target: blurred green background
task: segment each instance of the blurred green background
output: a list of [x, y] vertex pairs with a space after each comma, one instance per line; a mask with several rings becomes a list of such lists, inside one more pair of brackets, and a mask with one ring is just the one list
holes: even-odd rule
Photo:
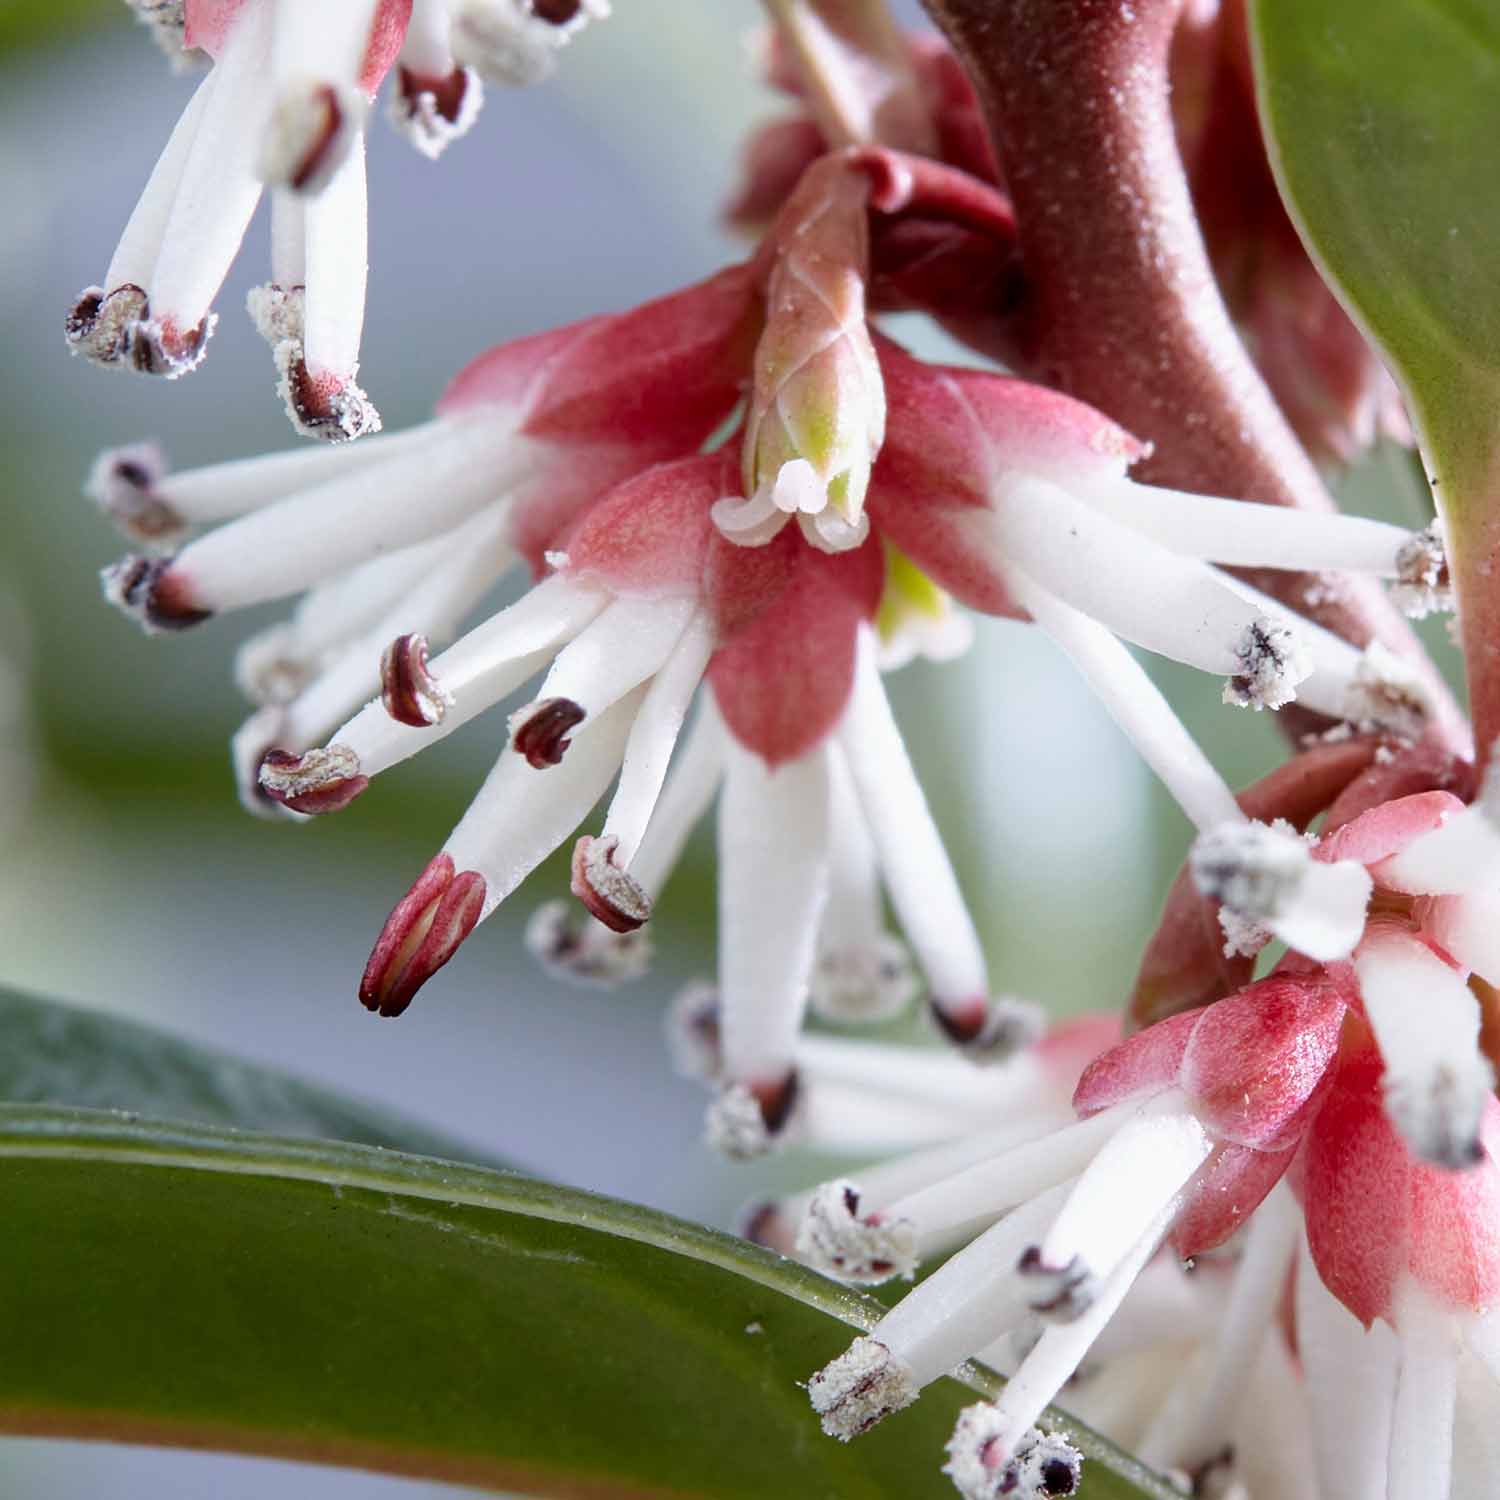
[[[547, 981], [520, 950], [519, 931], [534, 904], [567, 889], [560, 859], [538, 872], [397, 1025], [371, 1019], [353, 989], [377, 926], [457, 817], [499, 746], [499, 713], [388, 776], [347, 814], [299, 827], [255, 822], [239, 812], [227, 768], [227, 738], [244, 714], [228, 671], [233, 645], [272, 615], [228, 619], [176, 639], [146, 640], [100, 602], [94, 574], [122, 548], [79, 489], [96, 448], [155, 436], [181, 467], [290, 445], [265, 351], [242, 313], [245, 290], [266, 275], [263, 213], [217, 303], [222, 319], [202, 370], [174, 385], [103, 373], [67, 357], [60, 321], [78, 290], [101, 276], [121, 227], [189, 90], [113, 0], [0, 1], [0, 323], [4, 341], [0, 517], [0, 980], [128, 1014], [402, 1108], [543, 1174], [724, 1224], [741, 1201], [807, 1174], [790, 1160], [731, 1169], [697, 1142], [704, 1095], [671, 1075], [658, 1037], [663, 1002], [685, 979], [712, 969], [712, 842], [705, 831], [662, 903], [653, 976], [617, 993], [574, 990]], [[569, 48], [555, 81], [523, 95], [491, 89], [477, 128], [434, 166], [375, 122], [370, 148], [371, 274], [362, 378], [392, 430], [422, 419], [450, 372], [489, 343], [669, 291], [741, 253], [716, 225], [746, 128], [778, 107], [752, 76], [746, 40], [760, 19], [754, 0], [618, 0], [616, 17]], [[918, 662], [891, 680], [898, 711], [984, 934], [998, 988], [1043, 999], [1060, 1013], [1119, 1004], [1159, 900], [1187, 842], [1187, 828], [1047, 642], [1020, 626], [982, 620], [973, 652], [943, 669]], [[0, 1443], [0, 1492], [8, 1498], [264, 1496], [289, 1484], [287, 1465], [13, 1440]], [[1271, 720], [1219, 707], [1217, 683], [1171, 671], [1162, 681], [1225, 773], [1238, 784], [1272, 764], [1278, 745]], [[1352, 487], [1359, 508], [1416, 518], [1422, 506], [1406, 455], [1378, 453]], [[293, 1492], [320, 1500], [452, 1494], [419, 1483], [298, 1470]], [[945, 348], [918, 325], [894, 330], [929, 353]]]

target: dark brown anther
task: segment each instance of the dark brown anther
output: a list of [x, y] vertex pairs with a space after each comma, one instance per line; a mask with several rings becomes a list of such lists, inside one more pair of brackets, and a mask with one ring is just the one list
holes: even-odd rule
[[741, 1215], [736, 1229], [740, 1237], [788, 1256], [793, 1252], [795, 1236], [791, 1232], [777, 1204], [772, 1199], [749, 1204]]
[[386, 649], [381, 658], [382, 701], [389, 716], [398, 722], [417, 728], [424, 728], [441, 722], [452, 700], [428, 669], [429, 643], [423, 634], [407, 634], [397, 637]]
[[796, 1105], [800, 1091], [800, 1080], [796, 1070], [787, 1072], [784, 1078], [774, 1083], [756, 1083], [749, 1085], [749, 1090], [757, 1102], [767, 1132], [772, 1136], [778, 1135], [786, 1126]]
[[637, 881], [613, 862], [619, 841], [615, 837], [600, 838], [584, 835], [575, 844], [571, 870], [571, 890], [597, 920], [612, 931], [623, 934], [635, 931], [649, 921], [652, 913], [651, 898]]
[[333, 442], [349, 441], [368, 433], [378, 432], [382, 425], [378, 412], [367, 396], [356, 383], [327, 374], [313, 375], [302, 356], [300, 343], [288, 341], [285, 355], [281, 355], [281, 393], [294, 426], [303, 433]]
[[978, 997], [953, 1006], [945, 1005], [934, 997], [929, 1003], [929, 1010], [934, 1021], [948, 1040], [957, 1046], [964, 1047], [975, 1043], [984, 1031], [989, 1011], [988, 998]]
[[343, 125], [343, 111], [334, 87], [323, 85], [316, 89], [314, 98], [322, 117], [304, 152], [288, 174], [287, 185], [294, 191], [303, 192], [328, 175], [333, 165], [331, 156]]
[[469, 71], [458, 66], [445, 76], [417, 73], [403, 66], [398, 69], [399, 92], [408, 116], [417, 119], [424, 109], [423, 99], [431, 101], [425, 106], [450, 125], [457, 125], [462, 115], [465, 98], [469, 88]]
[[555, 26], [563, 26], [575, 19], [582, 9], [582, 0], [531, 0], [531, 9], [534, 16], [543, 21]]
[[151, 373], [151, 340], [144, 335], [143, 326], [149, 317], [149, 306], [146, 292], [135, 284], [125, 283], [108, 291], [98, 287], [88, 288], [82, 293], [65, 320], [65, 336], [71, 349], [98, 364], [130, 366]]
[[586, 710], [571, 699], [555, 698], [540, 701], [521, 711], [526, 716], [513, 724], [512, 743], [517, 752], [524, 756], [530, 766], [538, 770], [559, 764], [570, 743], [569, 733], [586, 718]]
[[431, 860], [420, 877], [388, 917], [366, 966], [358, 992], [364, 1007], [387, 1018], [401, 1014], [427, 979], [448, 962], [480, 919], [486, 893], [486, 881], [476, 872], [456, 873], [452, 857], [442, 852]]
[[213, 612], [193, 606], [186, 581], [172, 572], [173, 560], [169, 558], [151, 558], [132, 553], [101, 573], [105, 598], [151, 633], [179, 631], [208, 620]]
[[1034, 1245], [1027, 1248], [1017, 1264], [1017, 1272], [1024, 1277], [1036, 1277], [1044, 1289], [1029, 1300], [1029, 1306], [1036, 1312], [1069, 1320], [1081, 1314], [1095, 1299], [1096, 1279], [1088, 1268], [1075, 1256], [1062, 1266], [1050, 1265], [1044, 1260], [1039, 1246]]
[[259, 786], [268, 798], [294, 811], [308, 815], [326, 814], [344, 809], [367, 788], [370, 779], [361, 773], [358, 756], [346, 746], [336, 744], [325, 748], [317, 748], [298, 754], [279, 749], [268, 750], [261, 760], [258, 778]]

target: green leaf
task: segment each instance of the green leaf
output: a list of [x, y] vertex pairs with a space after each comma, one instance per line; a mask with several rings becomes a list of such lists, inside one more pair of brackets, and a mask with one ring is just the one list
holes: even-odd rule
[[[0, 1250], [0, 1430], [207, 1446], [431, 1476], [546, 1496], [953, 1500], [938, 1466], [957, 1409], [997, 1383], [978, 1369], [933, 1387], [919, 1404], [846, 1447], [821, 1436], [798, 1384], [880, 1315], [878, 1305], [757, 1247], [647, 1210], [497, 1172], [352, 1146], [296, 1142], [199, 1126], [169, 1126], [75, 1110], [0, 1105], [0, 1168], [7, 1214]], [[1165, 1500], [1174, 1493], [1087, 1432], [1076, 1432], [1088, 1461], [1083, 1500]]]
[[134, 1111], [153, 1117], [347, 1141], [448, 1158], [506, 1163], [417, 1122], [271, 1069], [246, 1063], [139, 1022], [0, 988], [0, 1100]]
[[1472, 715], [1481, 752], [1500, 736], [1500, 660], [1492, 646], [1500, 625], [1500, 580], [1492, 566], [1500, 541], [1500, 304], [1494, 263], [1500, 240], [1500, 185], [1494, 168], [1500, 125], [1500, 7], [1490, 0], [1252, 0], [1252, 30], [1262, 117], [1279, 185], [1307, 245], [1344, 304], [1380, 349], [1402, 385], [1446, 530], [1451, 571], [1458, 592]]

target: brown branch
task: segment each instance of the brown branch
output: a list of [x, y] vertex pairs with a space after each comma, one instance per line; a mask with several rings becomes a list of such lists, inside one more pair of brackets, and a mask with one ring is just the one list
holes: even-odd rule
[[[1219, 295], [1193, 212], [1169, 111], [1168, 54], [1181, 0], [924, 0], [965, 63], [987, 111], [1017, 214], [1026, 283], [1020, 337], [1035, 376], [1096, 405], [1156, 447], [1141, 475], [1160, 484], [1311, 510], [1329, 510], [1334, 503], [1250, 360]], [[1371, 581], [1269, 570], [1242, 574], [1254, 585], [1361, 647], [1374, 638], [1419, 664], [1435, 707], [1433, 734], [1461, 754], [1470, 741], [1463, 717], [1405, 622]]]

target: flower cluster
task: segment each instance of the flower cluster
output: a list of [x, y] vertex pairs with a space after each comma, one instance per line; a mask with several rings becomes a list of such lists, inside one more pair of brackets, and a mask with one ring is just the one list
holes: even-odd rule
[[[151, 633], [171, 633], [236, 609], [296, 598], [291, 617], [243, 643], [236, 675], [254, 709], [233, 740], [241, 799], [253, 813], [294, 820], [346, 810], [385, 771], [512, 699], [495, 768], [379, 932], [357, 990], [368, 1010], [394, 1017], [550, 854], [572, 840], [569, 900], [545, 900], [528, 922], [527, 944], [554, 973], [610, 985], [645, 971], [653, 918], [695, 825], [716, 810], [718, 972], [680, 995], [668, 1023], [678, 1067], [710, 1087], [707, 1139], [735, 1159], [793, 1140], [874, 1164], [748, 1214], [745, 1233], [851, 1283], [882, 1282], [951, 1256], [807, 1385], [826, 1432], [853, 1439], [973, 1355], [1009, 1374], [1002, 1397], [963, 1413], [945, 1470], [965, 1497], [1072, 1494], [1081, 1458], [1045, 1415], [1058, 1397], [1203, 1497], [1480, 1494], [1500, 1414], [1500, 1104], [1500, 768], [1471, 757], [1429, 676], [1353, 616], [1308, 616], [1351, 579], [1415, 617], [1455, 605], [1443, 532], [1148, 483], [1154, 440], [1067, 393], [1027, 322], [1021, 162], [997, 148], [958, 56], [933, 39], [903, 38], [879, 8], [786, 0], [762, 61], [797, 110], [755, 135], [729, 218], [759, 237], [747, 260], [650, 302], [502, 344], [461, 370], [421, 427], [176, 473], [153, 443], [102, 454], [87, 489], [138, 549], [103, 573], [107, 598]], [[216, 293], [264, 185], [272, 187], [272, 282], [251, 297], [296, 426], [334, 439], [373, 434], [380, 422], [355, 381], [363, 306], [364, 117], [387, 71], [397, 123], [430, 156], [469, 125], [484, 78], [530, 82], [604, 0], [366, 0], [340, 5], [138, 3], [168, 49], [213, 59], [109, 266], [69, 317], [69, 340], [96, 362], [176, 376], [201, 359]], [[966, 645], [968, 611], [1037, 626], [1061, 648], [1198, 830], [1120, 1022], [1101, 1015], [1046, 1029], [1040, 1007], [997, 992], [969, 906], [903, 742], [883, 675], [919, 655], [942, 661]], [[1347, 461], [1380, 431], [1406, 436], [1390, 378], [1314, 272], [1274, 191], [1254, 120], [1242, 3], [1188, 7], [1172, 51], [1176, 137], [1219, 288], [1287, 418], [1317, 458]], [[1236, 795], [1189, 733], [1131, 648], [1211, 674], [1229, 707], [1277, 712], [1314, 734], [1284, 767]], [[915, 309], [1020, 374], [925, 361], [895, 340], [881, 315]], [[844, 1026], [891, 1019], [919, 997], [944, 1049], [821, 1036], [806, 1017]]]

